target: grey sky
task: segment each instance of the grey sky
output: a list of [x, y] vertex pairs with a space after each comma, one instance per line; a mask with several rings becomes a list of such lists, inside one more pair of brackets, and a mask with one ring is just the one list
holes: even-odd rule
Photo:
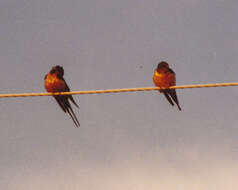
[[[229, 189], [237, 185], [238, 159], [237, 121], [238, 109], [238, 87], [197, 89], [176, 90], [183, 111], [179, 112], [176, 107], [170, 106], [163, 96], [154, 91], [133, 93], [75, 96], [76, 101], [80, 103], [80, 110], [74, 109], [82, 126], [77, 130], [68, 116], [64, 114], [52, 97], [1, 99], [0, 166], [0, 188], [14, 190], [37, 190], [43, 187], [47, 190], [99, 189], [137, 189], [195, 189]], [[153, 86], [152, 78], [153, 70], [159, 61], [166, 60], [177, 75], [177, 85], [188, 84], [222, 82], [237, 82], [238, 72], [238, 39], [237, 34], [238, 0], [215, 0], [211, 1], [201, 0], [103, 0], [99, 1], [47, 0], [0, 0], [0, 56], [1, 60], [0, 83], [0, 93], [40, 92], [44, 90], [43, 82], [44, 76], [54, 64], [62, 65], [65, 70], [65, 78], [72, 90], [83, 90]]]

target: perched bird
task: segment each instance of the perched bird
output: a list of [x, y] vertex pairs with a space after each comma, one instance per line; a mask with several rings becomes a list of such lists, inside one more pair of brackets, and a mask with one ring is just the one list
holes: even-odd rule
[[176, 79], [174, 71], [171, 69], [169, 67], [168, 63], [164, 61], [163, 61], [159, 63], [157, 67], [154, 71], [153, 78], [154, 85], [161, 88], [159, 91], [163, 93], [171, 105], [174, 106], [173, 100], [177, 105], [179, 110], [181, 111], [181, 107], [180, 107], [178, 99], [176, 93], [175, 89], [167, 89], [171, 86], [175, 86], [176, 84]]
[[[52, 68], [49, 73], [45, 75], [44, 84], [44, 86], [47, 92], [69, 92], [70, 90], [66, 82], [63, 77], [64, 73], [64, 68], [58, 65], [53, 67]], [[69, 114], [73, 121], [76, 127], [79, 127], [80, 125], [80, 124], [74, 112], [73, 111], [71, 106], [69, 100], [71, 100], [75, 106], [79, 108], [79, 107], [74, 100], [72, 96], [73, 95], [56, 95], [58, 96], [54, 96], [54, 97], [64, 112]]]

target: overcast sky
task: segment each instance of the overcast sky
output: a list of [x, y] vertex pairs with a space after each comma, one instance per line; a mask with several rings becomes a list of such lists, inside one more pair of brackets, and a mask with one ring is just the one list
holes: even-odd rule
[[[176, 90], [182, 109], [181, 113], [167, 102], [164, 96], [155, 91], [114, 94], [86, 95], [78, 95], [74, 98], [80, 105], [80, 109], [73, 108], [80, 121], [81, 127], [77, 129], [68, 115], [64, 114], [52, 97], [6, 98], [0, 100], [1, 113], [0, 118], [0, 189], [15, 190], [72, 190], [76, 189], [93, 190], [143, 190], [147, 189], [154, 190], [160, 189], [175, 190], [199, 190], [203, 189], [216, 190], [231, 189], [238, 185], [237, 179], [238, 165], [238, 87], [227, 87], [226, 88], [192, 89]], [[238, 0], [232, 0], [135, 0], [77, 0], [0, 0], [0, 58], [1, 62], [0, 79], [0, 93], [44, 92], [44, 75], [55, 65], [62, 65], [65, 70], [65, 79], [72, 90], [86, 90], [153, 86], [152, 77], [153, 71], [159, 61], [167, 61], [176, 73], [177, 85], [222, 82], [238, 82], [238, 23]]]

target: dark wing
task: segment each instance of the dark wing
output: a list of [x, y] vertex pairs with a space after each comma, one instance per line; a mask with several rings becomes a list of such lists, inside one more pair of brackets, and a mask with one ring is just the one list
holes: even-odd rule
[[[67, 97], [72, 101], [77, 108], [79, 108], [78, 104], [76, 103], [72, 96], [73, 95], [68, 95]], [[65, 85], [65, 91], [69, 92], [70, 90], [70, 89], [65, 80], [63, 79], [65, 78], [60, 78], [64, 81]]]
[[[168, 93], [173, 100], [177, 105], [179, 110], [181, 111], [181, 107], [180, 107], [176, 92], [176, 91], [175, 89], [172, 89], [168, 90]], [[175, 86], [176, 84], [175, 72], [171, 69], [169, 68], [167, 72], [171, 74], [169, 74], [170, 80], [170, 84], [171, 86]]]
[[175, 72], [170, 68], [168, 68], [167, 72], [172, 73], [170, 74], [175, 74]]

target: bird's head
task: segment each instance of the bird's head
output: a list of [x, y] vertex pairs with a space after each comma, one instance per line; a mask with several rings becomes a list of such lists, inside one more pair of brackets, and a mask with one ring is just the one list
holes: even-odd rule
[[160, 71], [168, 69], [169, 67], [168, 63], [164, 61], [163, 61], [159, 63], [158, 62], [157, 71]]
[[59, 76], [62, 76], [64, 75], [64, 71], [63, 67], [62, 67], [58, 65], [53, 67], [52, 68], [50, 72], [51, 74], [55, 74], [54, 73], [61, 75]]

